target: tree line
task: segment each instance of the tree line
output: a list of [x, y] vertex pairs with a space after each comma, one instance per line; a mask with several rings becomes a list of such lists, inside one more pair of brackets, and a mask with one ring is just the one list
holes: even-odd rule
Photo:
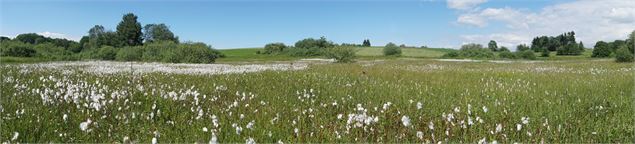
[[213, 49], [209, 45], [198, 42], [187, 42], [181, 43], [176, 35], [170, 30], [168, 26], [162, 23], [158, 24], [148, 24], [142, 27], [140, 23], [137, 21], [138, 17], [132, 13], [124, 14], [115, 31], [108, 30], [104, 27], [100, 25], [96, 25], [88, 30], [87, 35], [82, 37], [79, 42], [63, 39], [45, 37], [34, 33], [20, 34], [13, 39], [6, 37], [1, 37], [2, 45], [0, 45], [0, 56], [27, 57], [35, 57], [53, 60], [73, 60], [88, 59], [109, 60], [132, 61], [154, 61], [180, 63], [213, 63], [217, 58], [225, 56], [218, 51]]

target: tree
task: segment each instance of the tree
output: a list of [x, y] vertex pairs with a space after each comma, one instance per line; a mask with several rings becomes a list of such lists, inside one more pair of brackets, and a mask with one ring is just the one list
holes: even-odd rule
[[593, 50], [592, 53], [591, 57], [609, 57], [611, 54], [611, 49], [608, 43], [607, 43], [603, 41], [597, 41], [595, 45]]
[[0, 41], [6, 41], [11, 40], [9, 37], [1, 36], [0, 37]]
[[536, 57], [533, 51], [519, 51], [521, 52], [516, 52], [517, 56], [518, 57], [524, 59], [535, 60], [536, 58]]
[[178, 37], [175, 36], [169, 29], [165, 24], [161, 23], [162, 24], [147, 24], [144, 28], [144, 34], [143, 32], [144, 37], [143, 37], [146, 42], [163, 41], [173, 41], [177, 43], [179, 42]]
[[327, 58], [335, 59], [336, 62], [341, 63], [345, 63], [354, 62], [354, 60], [356, 56], [356, 49], [352, 47], [343, 47], [339, 46], [339, 47], [328, 48], [326, 55]]
[[363, 42], [362, 46], [366, 47], [370, 47], [371, 45], [370, 41], [368, 40], [370, 39], [365, 39]]
[[48, 42], [46, 38], [43, 36], [39, 35], [35, 33], [28, 33], [24, 34], [20, 34], [18, 35], [13, 39], [24, 43], [32, 44], [36, 44], [41, 43]]
[[400, 47], [399, 47], [395, 44], [391, 42], [386, 45], [385, 46], [383, 50], [384, 55], [387, 56], [400, 56], [402, 52]]
[[542, 57], [549, 57], [550, 55], [550, 51], [547, 49], [542, 49], [541, 56]]
[[266, 45], [265, 44], [264, 50], [264, 54], [271, 54], [280, 53], [284, 51], [287, 47], [287, 46], [282, 43], [270, 43]]
[[301, 40], [295, 43], [295, 47], [298, 48], [303, 48], [307, 49], [312, 48], [327, 48], [334, 47], [335, 45], [333, 42], [329, 41], [324, 37], [319, 38], [321, 39], [317, 39], [309, 38]]
[[124, 45], [128, 46], [132, 46], [141, 45], [142, 43], [142, 38], [141, 25], [137, 20], [137, 16], [131, 13], [128, 13], [123, 16], [122, 20], [118, 25], [116, 34], [118, 34]]
[[495, 52], [498, 51], [498, 47], [496, 41], [492, 40], [488, 43], [488, 47], [491, 51]]
[[632, 52], [629, 50], [627, 46], [624, 45], [616, 51], [616, 62], [632, 62], [634, 61], [634, 57]]
[[500, 49], [497, 49], [502, 52], [502, 51], [506, 51], [509, 52], [510, 51], [507, 47], [503, 46], [501, 46]]
[[517, 49], [517, 51], [523, 51], [531, 49], [525, 44], [521, 44], [516, 47]]

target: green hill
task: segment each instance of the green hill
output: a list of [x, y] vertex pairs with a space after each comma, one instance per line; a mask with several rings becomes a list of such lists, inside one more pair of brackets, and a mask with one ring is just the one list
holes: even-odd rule
[[[269, 55], [257, 54], [257, 51], [264, 49], [262, 48], [237, 48], [233, 49], [218, 49], [227, 57], [218, 59], [218, 61], [222, 62], [235, 61], [277, 61], [294, 60], [304, 58], [302, 57], [293, 57], [286, 55]], [[450, 51], [456, 51], [452, 49], [438, 48], [402, 48], [402, 57], [428, 58], [437, 58]], [[383, 47], [363, 47], [358, 49], [357, 55], [361, 57], [383, 57]]]

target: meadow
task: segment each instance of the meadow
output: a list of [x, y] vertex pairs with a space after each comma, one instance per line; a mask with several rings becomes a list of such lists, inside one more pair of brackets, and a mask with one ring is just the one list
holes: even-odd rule
[[[2, 86], [0, 93], [0, 114], [2, 121], [0, 127], [1, 142], [72, 142], [76, 143], [95, 142], [149, 142], [249, 143], [350, 142], [436, 143], [440, 142], [501, 143], [523, 142], [528, 143], [630, 143], [635, 139], [634, 94], [634, 69], [632, 63], [618, 63], [603, 59], [596, 60], [475, 62], [443, 61], [432, 59], [399, 59], [361, 60], [355, 63], [338, 64], [334, 63], [289, 61], [264, 64], [201, 64], [197, 65], [181, 64], [115, 62], [66, 62], [23, 64], [5, 64], [1, 66]], [[111, 67], [112, 71], [104, 71], [100, 66]], [[220, 69], [227, 72], [209, 71], [209, 69]]]

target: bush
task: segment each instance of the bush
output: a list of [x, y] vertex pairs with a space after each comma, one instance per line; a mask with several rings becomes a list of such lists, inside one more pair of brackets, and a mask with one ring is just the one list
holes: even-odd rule
[[593, 50], [592, 53], [591, 57], [609, 57], [611, 55], [612, 51], [608, 43], [602, 41], [598, 41], [595, 45]]
[[390, 56], [394, 55], [396, 56], [400, 56], [402, 52], [400, 47], [399, 47], [393, 43], [389, 43], [383, 48], [383, 52], [385, 56]]
[[456, 58], [460, 56], [460, 53], [457, 51], [453, 51], [449, 52], [443, 55], [442, 58]]
[[499, 57], [505, 59], [515, 59], [517, 58], [515, 54], [509, 51], [502, 51], [499, 53]]
[[36, 51], [36, 56], [39, 57], [52, 60], [73, 60], [72, 52], [71, 51], [67, 51], [64, 47], [60, 47], [55, 45], [51, 43], [41, 43], [33, 46]]
[[634, 60], [634, 56], [632, 52], [631, 52], [627, 46], [622, 46], [617, 50], [616, 51], [615, 55], [616, 57], [616, 62], [633, 62]]
[[35, 56], [36, 52], [32, 47], [31, 49], [31, 45], [20, 42], [12, 41], [8, 40], [4, 40], [0, 46], [0, 56], [4, 56], [23, 57], [30, 57]]
[[303, 48], [307, 49], [312, 48], [330, 48], [335, 46], [335, 44], [333, 42], [329, 41], [324, 37], [319, 38], [321, 39], [317, 39], [309, 38], [301, 40], [295, 43], [295, 47], [298, 48]]
[[139, 46], [134, 46], [136, 47], [125, 47], [121, 49], [117, 52], [116, 59], [116, 60], [121, 61], [141, 61], [144, 52], [143, 51], [143, 47]]
[[518, 58], [526, 59], [531, 60], [535, 60], [536, 58], [536, 57], [533, 51], [529, 50], [525, 50], [527, 51], [521, 51], [516, 53]]
[[172, 53], [168, 54], [166, 61], [170, 62], [179, 63], [213, 63], [218, 58], [224, 56], [218, 51], [214, 50], [209, 46], [203, 43], [187, 43], [183, 44], [179, 44], [176, 48], [171, 49]]
[[356, 49], [352, 47], [335, 47], [333, 48], [329, 48], [326, 52], [326, 57], [334, 59], [338, 62], [344, 63], [353, 62], [356, 56]]
[[117, 54], [117, 50], [114, 47], [110, 46], [102, 46], [102, 47], [98, 49], [96, 54], [93, 57], [93, 58], [103, 60], [115, 60]]
[[271, 54], [280, 53], [284, 51], [287, 47], [287, 46], [282, 43], [270, 43], [266, 45], [265, 44], [264, 50], [264, 54]]
[[299, 48], [295, 47], [293, 48], [289, 48], [287, 52], [288, 54], [292, 56], [296, 56], [300, 57], [305, 56], [311, 57], [312, 56], [319, 56], [324, 54], [325, 53], [323, 48], [316, 48], [318, 47], [310, 48]]

